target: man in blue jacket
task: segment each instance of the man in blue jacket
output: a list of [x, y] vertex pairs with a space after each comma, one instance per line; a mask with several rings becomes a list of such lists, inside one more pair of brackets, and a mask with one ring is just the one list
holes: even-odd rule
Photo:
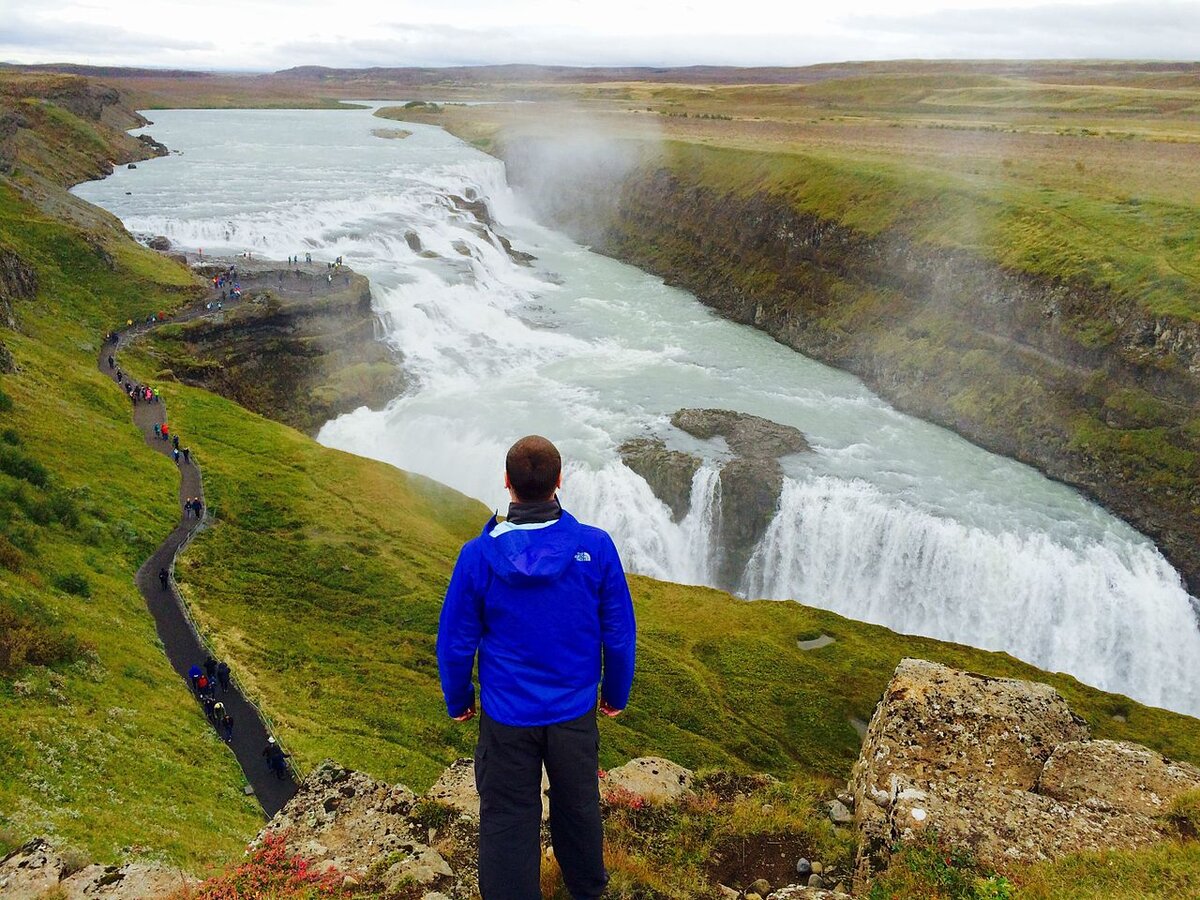
[[553, 847], [567, 887], [575, 900], [600, 898], [609, 879], [603, 863], [598, 771], [597, 694], [600, 713], [616, 717], [626, 706], [632, 685], [635, 653], [635, 622], [627, 583], [613, 540], [601, 529], [581, 524], [558, 504], [557, 491], [561, 486], [561, 460], [558, 450], [545, 437], [526, 436], [511, 447], [506, 457], [505, 484], [512, 499], [506, 520], [491, 519], [480, 536], [463, 546], [451, 579], [440, 618], [437, 652], [441, 682], [449, 714], [458, 721], [468, 721], [476, 712], [472, 672], [477, 652], [482, 712], [474, 769], [481, 803], [479, 862], [480, 890], [484, 900], [540, 900], [541, 771], [544, 764], [550, 783], [550, 828]]

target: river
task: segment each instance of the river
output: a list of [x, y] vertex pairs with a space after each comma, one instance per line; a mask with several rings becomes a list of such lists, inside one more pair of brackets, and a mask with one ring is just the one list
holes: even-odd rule
[[[698, 441], [671, 428], [668, 416], [681, 407], [717, 407], [757, 414], [803, 430], [814, 450], [784, 460], [786, 478], [778, 512], [746, 570], [740, 592], [748, 596], [795, 600], [896, 629], [1008, 652], [1046, 669], [1069, 672], [1089, 684], [1190, 714], [1200, 713], [1200, 632], [1193, 603], [1177, 574], [1148, 539], [1069, 488], [891, 408], [853, 377], [796, 354], [754, 329], [722, 320], [687, 293], [641, 271], [596, 254], [532, 220], [506, 186], [503, 164], [436, 128], [410, 124], [408, 139], [380, 139], [371, 129], [400, 126], [358, 111], [154, 110], [151, 134], [180, 152], [78, 187], [76, 194], [117, 214], [134, 234], [165, 234], [177, 245], [214, 254], [338, 257], [370, 278], [383, 338], [400, 350], [414, 386], [382, 411], [360, 409], [324, 425], [320, 442], [425, 474], [503, 509], [502, 454], [517, 436], [539, 432], [556, 440], [567, 462], [562, 500], [577, 516], [610, 529], [630, 570], [677, 582], [712, 583], [716, 555], [711, 540], [717, 465], [728, 455], [721, 441]], [[616, 448], [626, 438], [654, 434], [707, 460], [693, 483], [692, 513], [676, 524], [645, 482], [622, 464]], [[448, 198], [482, 196], [513, 245], [536, 259], [521, 267]], [[417, 234], [425, 256], [411, 248], [405, 232]]]

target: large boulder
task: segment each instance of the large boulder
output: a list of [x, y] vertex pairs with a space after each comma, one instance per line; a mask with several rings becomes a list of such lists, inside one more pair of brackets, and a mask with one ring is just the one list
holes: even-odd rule
[[1088, 728], [1052, 687], [1043, 684], [967, 673], [922, 660], [906, 659], [900, 663], [872, 718], [851, 778], [859, 843], [855, 878], [859, 886], [888, 864], [892, 846], [916, 839], [930, 827], [950, 843], [970, 847], [983, 863], [1002, 871], [1014, 864], [1058, 858], [1078, 851], [1140, 847], [1167, 837], [1172, 829], [1160, 815], [1177, 795], [1200, 787], [1200, 769], [1168, 761], [1153, 751], [1134, 745], [1088, 740]]
[[1173, 761], [1146, 747], [1126, 742], [1096, 740], [1059, 744], [1047, 761], [1039, 778], [1038, 791], [1046, 796], [1071, 803], [1088, 803], [1153, 816], [1167, 814], [1173, 800], [1182, 794], [1200, 788], [1200, 768], [1184, 762]]
[[746, 566], [776, 513], [783, 482], [783, 470], [777, 458], [810, 450], [808, 442], [798, 429], [757, 416], [729, 410], [688, 408], [678, 410], [671, 418], [672, 425], [699, 439], [723, 438], [735, 457], [723, 465], [720, 474], [720, 494], [717, 579], [720, 586], [736, 589], [742, 581]]
[[[472, 820], [479, 821], [480, 801], [475, 780], [473, 758], [460, 758], [451, 764], [442, 774], [427, 794], [427, 798], [454, 808]], [[549, 821], [549, 783], [548, 776], [543, 768], [541, 787], [542, 821]]]
[[732, 589], [738, 585], [750, 559], [777, 512], [783, 481], [783, 472], [778, 460], [771, 458], [736, 458], [726, 463], [720, 471], [720, 552], [718, 556], [718, 578], [720, 584]]
[[65, 874], [66, 865], [46, 839], [37, 838], [7, 855], [0, 863], [0, 896], [14, 900], [30, 900], [47, 894], [58, 886]]
[[607, 771], [602, 781], [602, 792], [607, 795], [613, 792], [624, 791], [652, 802], [674, 802], [691, 793], [694, 776], [692, 771], [664, 758], [654, 757], [640, 757], [629, 761], [624, 765]]
[[676, 411], [671, 420], [674, 426], [698, 438], [705, 439], [721, 436], [736, 455], [751, 458], [775, 458], [809, 450], [809, 445], [802, 432], [791, 426], [783, 425], [755, 415], [727, 410], [686, 408]]
[[671, 511], [673, 519], [678, 522], [686, 516], [689, 510], [693, 478], [703, 462], [699, 458], [687, 453], [668, 449], [662, 439], [650, 438], [639, 438], [624, 442], [618, 449], [624, 464], [647, 482], [653, 492]]
[[157, 898], [176, 898], [190, 895], [190, 890], [200, 882], [197, 878], [179, 869], [156, 862], [132, 862], [119, 866], [91, 865], [61, 882], [60, 888], [62, 900], [153, 900]]
[[169, 251], [172, 245], [169, 239], [162, 235], [158, 235], [151, 238], [148, 242], [147, 246], [151, 249], [159, 251]]

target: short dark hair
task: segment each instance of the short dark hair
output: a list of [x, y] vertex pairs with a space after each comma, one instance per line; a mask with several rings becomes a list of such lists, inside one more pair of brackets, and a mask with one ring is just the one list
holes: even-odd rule
[[519, 501], [534, 502], [548, 500], [554, 496], [561, 472], [561, 456], [553, 443], [546, 438], [538, 435], [529, 435], [518, 440], [507, 452], [505, 466], [509, 482]]

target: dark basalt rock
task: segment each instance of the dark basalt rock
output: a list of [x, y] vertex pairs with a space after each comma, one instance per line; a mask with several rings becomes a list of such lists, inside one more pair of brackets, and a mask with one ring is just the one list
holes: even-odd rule
[[740, 456], [750, 458], [773, 458], [810, 450], [809, 444], [800, 430], [755, 415], [720, 409], [681, 409], [672, 416], [672, 425], [698, 438], [709, 439], [718, 436], [723, 437], [732, 451]]
[[748, 562], [776, 513], [783, 482], [783, 473], [779, 462], [773, 458], [738, 458], [725, 464], [720, 471], [721, 498], [720, 503], [720, 550], [718, 572], [719, 583], [732, 589], [740, 584]]
[[[722, 409], [681, 409], [672, 416], [672, 425], [699, 439], [723, 438], [735, 457], [721, 467], [717, 536], [719, 552], [717, 584], [731, 590], [739, 588], [748, 562], [777, 511], [784, 473], [777, 458], [811, 449], [802, 431], [758, 416]], [[694, 455], [668, 449], [660, 438], [644, 438], [627, 441], [618, 449], [625, 464], [647, 481], [655, 495], [671, 509], [673, 520], [680, 521], [689, 512], [692, 480], [703, 461]]]
[[482, 199], [465, 199], [456, 195], [450, 195], [449, 199], [459, 210], [470, 213], [480, 222], [490, 228], [494, 228], [495, 222], [486, 201]]
[[7, 323], [9, 328], [14, 326], [11, 320], [11, 300], [32, 300], [37, 294], [39, 282], [36, 270], [22, 259], [15, 251], [0, 246], [0, 305], [10, 312]]
[[166, 146], [149, 135], [144, 134], [137, 136], [137, 140], [143, 144], [156, 156], [164, 156], [168, 155], [170, 151]]
[[661, 439], [643, 438], [626, 441], [618, 449], [625, 465], [639, 475], [648, 483], [655, 495], [671, 509], [673, 519], [678, 522], [686, 516], [689, 509], [692, 481], [701, 464], [701, 460], [693, 455], [668, 449]]

